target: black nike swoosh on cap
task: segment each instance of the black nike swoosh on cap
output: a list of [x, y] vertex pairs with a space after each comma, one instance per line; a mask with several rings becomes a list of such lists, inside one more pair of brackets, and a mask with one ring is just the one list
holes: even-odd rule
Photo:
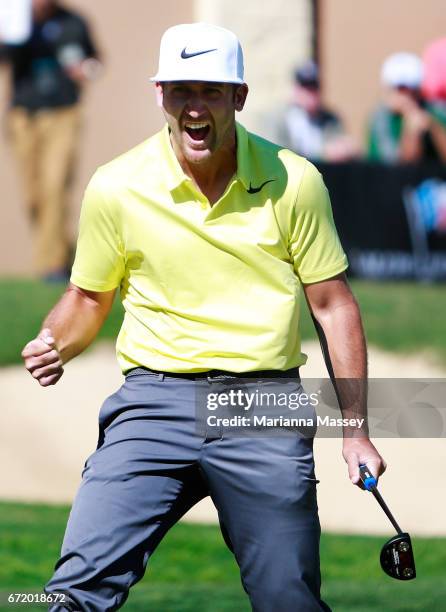
[[186, 47], [182, 49], [181, 56], [182, 59], [186, 59], [194, 57], [200, 55], [212, 52], [217, 50], [216, 48], [212, 49], [204, 50], [196, 52], [190, 53], [186, 52]]
[[252, 194], [254, 194], [260, 192], [265, 185], [271, 182], [273, 182], [276, 180], [274, 179], [269, 179], [264, 182], [258, 187], [253, 187], [250, 181], [249, 189], [247, 189], [247, 193]]

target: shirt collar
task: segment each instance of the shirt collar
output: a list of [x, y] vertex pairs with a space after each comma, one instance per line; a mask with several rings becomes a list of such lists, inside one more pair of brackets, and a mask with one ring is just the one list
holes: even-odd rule
[[[189, 176], [184, 173], [174, 152], [171, 144], [168, 125], [166, 124], [161, 132], [161, 139], [165, 162], [166, 180], [167, 188], [172, 191], [181, 185], [183, 182], [191, 180]], [[249, 145], [248, 140], [248, 134], [245, 128], [236, 121], [237, 157], [237, 171], [236, 175], [246, 189], [248, 190], [251, 178], [251, 170], [248, 152]]]
[[237, 179], [240, 180], [244, 187], [248, 190], [251, 177], [251, 170], [249, 152], [249, 142], [247, 130], [240, 124], [236, 121], [237, 154]]

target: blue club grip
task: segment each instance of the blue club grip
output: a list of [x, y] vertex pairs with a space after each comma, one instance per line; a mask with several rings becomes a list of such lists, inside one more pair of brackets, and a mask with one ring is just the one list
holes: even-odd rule
[[368, 468], [365, 464], [361, 464], [359, 467], [360, 472], [360, 476], [365, 488], [370, 492], [373, 488], [377, 486], [377, 482], [375, 478], [371, 473]]

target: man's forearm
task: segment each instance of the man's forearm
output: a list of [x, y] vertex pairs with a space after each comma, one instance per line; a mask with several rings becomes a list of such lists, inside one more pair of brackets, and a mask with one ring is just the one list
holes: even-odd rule
[[365, 338], [359, 310], [356, 302], [353, 298], [351, 301], [341, 304], [325, 313], [320, 314], [318, 318], [314, 317], [319, 326], [318, 333], [323, 333], [325, 338], [333, 371], [336, 378], [363, 378], [367, 376], [367, 355]]
[[62, 297], [46, 318], [41, 328], [50, 329], [63, 362], [65, 363], [83, 351], [93, 341], [101, 327], [110, 309], [113, 298], [109, 291], [100, 301], [90, 296], [85, 292], [70, 284]]
[[360, 486], [359, 464], [366, 463], [376, 478], [386, 470], [386, 464], [368, 437], [367, 416], [367, 356], [365, 339], [358, 305], [349, 287], [344, 274], [340, 274], [325, 281], [305, 285], [304, 290], [321, 342], [328, 369], [334, 385], [343, 416], [347, 418], [365, 419], [362, 427], [343, 427], [343, 456], [348, 466], [349, 476], [353, 484]]
[[423, 131], [413, 127], [404, 125], [399, 150], [399, 162], [412, 163], [418, 162], [422, 158], [423, 150], [422, 140], [423, 138]]
[[361, 428], [344, 428], [344, 436], [347, 437], [368, 435], [367, 420], [367, 349], [360, 314], [356, 301], [353, 298], [324, 313], [320, 314], [318, 318], [313, 317], [323, 350], [326, 364], [334, 385], [342, 413], [344, 418], [365, 419], [364, 424]]

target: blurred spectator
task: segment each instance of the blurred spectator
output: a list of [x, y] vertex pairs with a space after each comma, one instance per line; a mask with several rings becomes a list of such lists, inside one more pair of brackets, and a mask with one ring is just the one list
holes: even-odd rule
[[346, 135], [339, 117], [322, 105], [318, 66], [313, 61], [309, 61], [295, 71], [294, 79], [293, 98], [286, 110], [280, 124], [278, 138], [279, 143], [312, 160], [342, 161], [358, 156], [358, 151], [351, 138]]
[[406, 162], [416, 162], [424, 160], [439, 160], [446, 161], [446, 121], [442, 121], [433, 111], [432, 107], [422, 99], [421, 86], [423, 75], [423, 63], [417, 55], [409, 53], [396, 53], [387, 58], [382, 67], [381, 77], [385, 90], [384, 101], [372, 117], [369, 128], [368, 155], [370, 159], [389, 163]]
[[424, 70], [424, 74], [422, 86], [423, 95], [429, 105], [430, 110], [441, 124], [446, 125], [446, 37], [432, 42], [425, 50], [423, 56]]
[[79, 101], [83, 84], [95, 75], [99, 66], [96, 50], [84, 19], [62, 6], [55, 0], [32, 0], [31, 31], [29, 38], [19, 44], [4, 43], [0, 48], [0, 56], [11, 65], [11, 96], [7, 122], [8, 134], [17, 157], [23, 181], [27, 206], [34, 233], [34, 261], [37, 274], [48, 281], [66, 278], [70, 247], [65, 226], [67, 214], [67, 199], [69, 183], [72, 177], [80, 125]]

